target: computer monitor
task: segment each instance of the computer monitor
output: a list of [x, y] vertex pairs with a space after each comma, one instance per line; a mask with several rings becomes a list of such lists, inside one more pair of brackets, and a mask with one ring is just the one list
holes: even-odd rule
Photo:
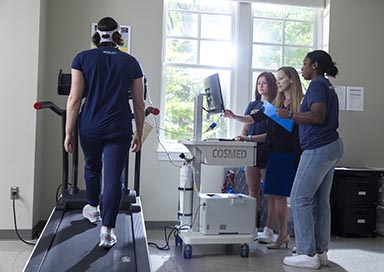
[[225, 109], [224, 102], [222, 94], [220, 82], [218, 73], [216, 73], [212, 75], [203, 80], [203, 85], [205, 93], [207, 108], [203, 108], [207, 111], [209, 115], [222, 113]]

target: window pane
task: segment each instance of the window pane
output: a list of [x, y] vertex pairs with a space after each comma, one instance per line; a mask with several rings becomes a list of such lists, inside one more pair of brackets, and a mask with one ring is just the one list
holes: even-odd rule
[[192, 11], [201, 11], [219, 13], [231, 13], [232, 5], [233, 1], [213, 0], [208, 1], [206, 0], [202, 0], [198, 1], [194, 0], [168, 0], [168, 7], [171, 9], [185, 10]]
[[196, 1], [192, 0], [169, 0], [167, 1], [168, 5], [168, 8], [171, 9], [185, 10], [192, 11], [196, 11], [199, 9], [199, 5]]
[[315, 13], [314, 9], [302, 7], [286, 6], [286, 13], [285, 17], [288, 19], [302, 20], [313, 21], [314, 19]]
[[286, 44], [295, 45], [303, 45], [312, 46], [313, 42], [313, 33], [312, 35], [313, 30], [312, 28], [313, 24], [311, 23], [297, 22], [286, 22], [285, 34]]
[[201, 16], [201, 38], [217, 39], [226, 40], [230, 40], [231, 38], [231, 16], [206, 14]]
[[258, 19], [254, 19], [254, 23], [253, 40], [254, 42], [277, 43], [282, 43], [283, 23], [282, 21], [272, 20]]
[[[192, 138], [193, 134], [194, 106], [194, 99], [198, 93], [203, 93], [202, 83], [203, 79], [214, 73], [220, 72], [219, 73], [223, 96], [226, 103], [228, 102], [229, 96], [228, 94], [230, 78], [230, 71], [220, 71], [203, 69], [185, 68], [172, 66], [168, 66], [165, 71], [166, 79], [165, 86], [166, 92], [165, 103], [165, 140], [171, 140], [188, 139]], [[227, 130], [228, 132], [227, 122], [223, 121], [223, 118], [220, 118], [217, 128], [210, 133], [215, 133], [215, 136], [210, 135], [210, 136], [203, 135], [203, 139], [205, 137], [227, 137]], [[206, 119], [206, 115], [203, 113], [203, 132], [207, 129], [212, 122], [216, 122], [219, 120], [219, 116], [212, 116], [210, 120]]]
[[199, 10], [204, 12], [217, 13], [223, 13], [230, 14], [232, 13], [233, 1], [213, 0], [208, 1], [206, 0], [200, 0]]
[[179, 67], [167, 67], [165, 70], [165, 79], [166, 77], [165, 86], [166, 93], [165, 100], [165, 139], [172, 139], [174, 140], [191, 138], [193, 134], [193, 107], [194, 109], [193, 99], [198, 92], [198, 88], [194, 82], [197, 82], [198, 74], [192, 69], [187, 69]]
[[170, 11], [169, 13], [168, 11], [167, 26], [167, 35], [170, 36], [196, 37], [198, 36], [198, 18], [197, 14], [190, 13], [178, 12]]
[[307, 53], [311, 51], [311, 49], [309, 48], [286, 47], [285, 47], [284, 50], [284, 66], [291, 66], [297, 69], [297, 70], [301, 70], [303, 60]]
[[201, 41], [200, 56], [200, 64], [206, 65], [219, 66], [229, 67], [231, 64], [234, 52], [233, 47], [232, 49], [231, 43], [227, 42], [207, 41]]
[[252, 5], [253, 11], [253, 15], [256, 17], [262, 17], [279, 18], [283, 18], [284, 16], [284, 6], [271, 4], [257, 3], [253, 3]]
[[252, 67], [255, 67], [263, 69], [274, 70], [278, 69], [281, 65], [281, 48], [282, 47], [278, 46], [253, 45], [253, 50]]
[[166, 61], [172, 62], [191, 63], [196, 63], [197, 61], [197, 41], [186, 40], [178, 39], [167, 39], [166, 56]]

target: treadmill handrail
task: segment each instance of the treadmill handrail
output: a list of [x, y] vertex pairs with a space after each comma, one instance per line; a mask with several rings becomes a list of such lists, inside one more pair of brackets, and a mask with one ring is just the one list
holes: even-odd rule
[[[62, 143], [64, 143], [65, 136], [66, 114], [66, 109], [62, 109], [57, 105], [50, 101], [42, 101], [34, 103], [34, 108], [37, 110], [49, 108], [50, 109], [57, 114], [62, 117]], [[79, 192], [78, 183], [78, 134], [76, 129], [75, 138], [75, 151], [73, 155], [72, 162], [72, 184], [70, 192], [71, 194], [75, 194]], [[140, 187], [141, 155], [141, 151], [138, 151], [135, 155], [135, 162], [134, 185], [134, 189], [138, 197], [140, 194]], [[68, 154], [65, 150], [63, 145], [62, 149], [63, 155], [63, 162], [62, 185], [62, 192], [68, 189], [68, 160], [69, 162]], [[161, 112], [157, 107], [150, 106], [145, 109], [145, 117], [151, 114], [157, 115]], [[124, 182], [124, 186], [127, 191], [128, 189], [128, 179], [129, 159], [127, 159], [127, 163], [125, 167]]]
[[63, 116], [66, 112], [66, 110], [64, 109], [62, 109], [52, 102], [50, 101], [40, 101], [42, 102], [37, 102], [34, 104], [34, 108], [37, 110], [48, 108], [52, 110], [54, 112], [60, 116]]

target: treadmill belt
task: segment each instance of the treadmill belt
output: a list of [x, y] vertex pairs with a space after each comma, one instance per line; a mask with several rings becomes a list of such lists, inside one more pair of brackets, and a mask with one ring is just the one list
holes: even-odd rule
[[134, 247], [131, 226], [131, 216], [121, 213], [117, 217], [115, 232], [117, 236], [117, 243], [110, 249], [101, 248], [98, 246], [99, 240], [99, 234], [101, 226], [101, 221], [96, 225], [83, 218], [81, 211], [70, 210], [65, 212], [54, 239], [43, 263], [40, 271], [131, 271], [135, 271], [135, 260]]

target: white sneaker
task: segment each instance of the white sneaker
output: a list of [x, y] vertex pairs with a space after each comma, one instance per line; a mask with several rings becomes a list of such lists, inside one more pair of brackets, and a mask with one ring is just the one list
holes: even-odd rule
[[324, 250], [324, 252], [320, 254], [316, 254], [319, 260], [321, 266], [328, 266], [329, 264], [327, 253]]
[[292, 249], [292, 253], [295, 254], [296, 254], [297, 249], [296, 246], [293, 246]]
[[112, 229], [111, 232], [101, 232], [100, 235], [100, 240], [99, 247], [110, 248], [117, 243], [117, 238]]
[[267, 244], [273, 242], [273, 230], [267, 227], [264, 227], [263, 232], [259, 232], [258, 235], [258, 239], [259, 243], [262, 243]]
[[319, 259], [317, 255], [316, 255], [312, 257], [305, 255], [293, 255], [295, 256], [286, 257], [284, 258], [283, 263], [286, 265], [294, 267], [307, 268], [318, 269], [321, 267]]
[[100, 212], [98, 207], [96, 207], [92, 206], [88, 204], [84, 206], [82, 211], [82, 215], [92, 223], [93, 223], [97, 222], [101, 220], [100, 216]]
[[257, 227], [253, 233], [254, 241], [257, 241], [258, 239], [258, 230]]

